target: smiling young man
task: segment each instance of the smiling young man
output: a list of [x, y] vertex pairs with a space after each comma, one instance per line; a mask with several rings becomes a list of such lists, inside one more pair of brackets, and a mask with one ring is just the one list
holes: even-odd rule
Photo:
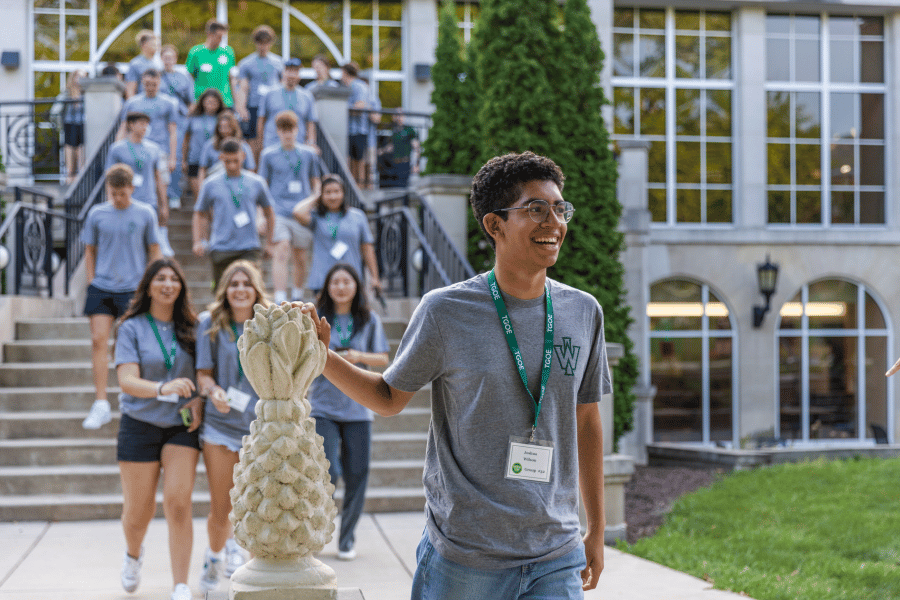
[[[597, 402], [611, 389], [605, 346], [602, 309], [592, 296], [548, 278], [546, 269], [555, 263], [575, 208], [562, 197], [563, 174], [551, 160], [529, 152], [492, 158], [476, 175], [471, 194], [472, 207], [497, 255], [493, 271], [425, 295], [412, 317], [393, 364], [381, 375], [357, 369], [330, 350], [323, 375], [350, 397], [386, 417], [401, 412], [418, 389], [432, 382], [432, 413], [424, 475], [427, 527], [417, 551], [418, 566], [413, 583], [412, 599], [531, 598], [583, 598], [583, 590], [595, 588], [603, 565], [604, 538], [602, 428]], [[578, 510], [579, 487], [587, 518], [587, 532], [581, 537]], [[319, 319], [319, 335], [327, 345], [331, 330]], [[315, 314], [311, 304], [303, 309]]]

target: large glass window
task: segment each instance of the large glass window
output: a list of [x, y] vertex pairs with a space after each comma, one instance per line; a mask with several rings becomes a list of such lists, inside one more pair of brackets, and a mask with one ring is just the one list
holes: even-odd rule
[[840, 226], [883, 224], [885, 220], [885, 118], [884, 27], [882, 18], [820, 15], [787, 15], [769, 14], [766, 19], [768, 218], [769, 224]]
[[[268, 23], [278, 36], [274, 52], [301, 58], [307, 68], [303, 75], [310, 78], [314, 75], [309, 67], [312, 57], [320, 53], [328, 55], [338, 64], [353, 60], [359, 63], [372, 87], [386, 108], [402, 107], [403, 87], [402, 0], [226, 0], [223, 7], [230, 28], [228, 42], [234, 49], [238, 60], [254, 51], [250, 33], [259, 23]], [[205, 39], [204, 26], [207, 19], [218, 14], [218, 0], [83, 0], [62, 2], [45, 0], [34, 0], [34, 29], [33, 63], [36, 97], [54, 96], [62, 91], [66, 73], [81, 68], [93, 74], [105, 62], [126, 63], [140, 52], [134, 37], [142, 29], [154, 30], [164, 43], [172, 43], [179, 49], [182, 62], [190, 48]]]
[[639, 138], [650, 141], [649, 168], [649, 206], [654, 224], [724, 224], [733, 222], [732, 173], [732, 21], [730, 12], [686, 11], [670, 9], [618, 8], [614, 14], [613, 64], [614, 128], [612, 138], [616, 140]]
[[647, 312], [650, 324], [650, 356], [651, 382], [657, 389], [653, 410], [654, 441], [735, 441], [733, 391], [736, 369], [734, 350], [734, 334], [727, 306], [708, 286], [682, 279], [670, 279], [652, 285]]
[[822, 439], [872, 439], [877, 431], [888, 431], [887, 381], [883, 374], [889, 366], [887, 354], [890, 334], [881, 307], [864, 287], [845, 280], [821, 280], [804, 286], [780, 311], [781, 321], [777, 336], [779, 368], [778, 405], [776, 435], [782, 438], [799, 440]]

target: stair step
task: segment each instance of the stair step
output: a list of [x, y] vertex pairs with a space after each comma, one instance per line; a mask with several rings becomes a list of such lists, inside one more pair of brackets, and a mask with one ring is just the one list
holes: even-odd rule
[[[88, 412], [95, 398], [95, 389], [91, 384], [83, 386], [47, 387], [8, 387], [0, 388], [0, 412], [16, 412], [66, 410], [74, 410]], [[113, 408], [117, 407], [117, 399], [121, 390], [117, 387], [108, 387], [107, 396]]]
[[[25, 340], [11, 342], [4, 344], [4, 361], [10, 363], [61, 362], [82, 362], [91, 360], [92, 346], [90, 339], [45, 339], [43, 340]], [[110, 348], [113, 343], [110, 339]]]
[[[64, 384], [80, 386], [90, 385], [92, 381], [92, 371], [90, 362], [47, 362], [45, 363], [6, 363], [0, 364], [0, 387], [35, 387], [45, 385], [50, 386]], [[115, 366], [110, 362], [109, 369], [109, 384], [117, 385]]]
[[427, 432], [431, 418], [431, 412], [430, 408], [418, 407], [407, 407], [397, 415], [387, 418], [375, 417], [372, 428], [373, 432]]
[[63, 339], [77, 340], [90, 339], [90, 330], [88, 317], [61, 317], [63, 318], [23, 319], [17, 319], [15, 327], [15, 336], [17, 340], [30, 340]]

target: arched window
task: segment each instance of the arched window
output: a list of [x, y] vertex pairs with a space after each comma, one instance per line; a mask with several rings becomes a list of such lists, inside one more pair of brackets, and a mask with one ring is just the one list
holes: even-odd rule
[[733, 385], [736, 379], [735, 335], [727, 306], [708, 286], [683, 279], [671, 279], [652, 284], [647, 313], [650, 323], [650, 356], [651, 382], [657, 389], [653, 411], [654, 441], [735, 441], [736, 435]]
[[780, 325], [777, 335], [779, 371], [776, 435], [782, 438], [799, 440], [822, 439], [856, 439], [879, 438], [889, 431], [888, 383], [883, 374], [889, 366], [887, 350], [890, 345], [890, 335], [884, 314], [879, 304], [864, 286], [838, 279], [827, 279], [804, 285], [791, 301], [784, 304], [780, 311]]

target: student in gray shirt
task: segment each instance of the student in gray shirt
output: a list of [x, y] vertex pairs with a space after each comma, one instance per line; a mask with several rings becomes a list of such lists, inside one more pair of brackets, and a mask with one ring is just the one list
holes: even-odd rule
[[170, 176], [168, 192], [170, 207], [177, 208], [181, 207], [183, 148], [182, 141], [185, 135], [187, 124], [187, 114], [193, 101], [194, 87], [193, 80], [187, 73], [176, 69], [178, 54], [177, 47], [168, 43], [161, 48], [161, 56], [164, 67], [162, 71], [160, 81], [162, 93], [167, 94], [174, 99], [177, 109], [175, 118], [176, 124], [176, 156], [175, 167]]
[[234, 114], [227, 110], [219, 114], [216, 121], [215, 131], [212, 138], [205, 143], [201, 150], [199, 169], [199, 178], [201, 182], [222, 166], [219, 161], [222, 145], [226, 139], [233, 138], [238, 140], [244, 153], [242, 168], [252, 171], [256, 171], [256, 166], [250, 146], [243, 140], [240, 126]]
[[127, 165], [117, 164], [108, 169], [106, 175], [106, 190], [107, 202], [90, 208], [80, 237], [85, 246], [85, 273], [89, 283], [84, 314], [89, 317], [92, 343], [92, 372], [96, 399], [82, 425], [86, 429], [97, 429], [111, 420], [111, 407], [107, 399], [109, 338], [115, 320], [125, 313], [147, 263], [160, 257], [156, 214], [143, 203], [131, 201], [134, 188], [132, 184], [133, 172]]
[[261, 155], [259, 173], [268, 183], [273, 197], [276, 220], [276, 229], [273, 236], [274, 243], [272, 269], [273, 286], [275, 290], [275, 303], [287, 301], [287, 283], [289, 262], [293, 265], [293, 285], [292, 299], [301, 299], [308, 272], [308, 253], [312, 245], [312, 232], [294, 218], [292, 212], [295, 206], [304, 201], [314, 201], [321, 190], [321, 177], [323, 170], [319, 156], [312, 148], [296, 142], [298, 119], [292, 111], [282, 111], [275, 118], [280, 143], [266, 148]]
[[316, 146], [316, 134], [315, 125], [318, 121], [314, 98], [309, 92], [298, 85], [300, 81], [300, 69], [303, 63], [297, 58], [290, 58], [285, 61], [282, 77], [282, 85], [268, 92], [261, 100], [260, 105], [257, 131], [263, 131], [263, 148], [279, 143], [275, 123], [275, 116], [283, 110], [292, 110], [298, 117], [300, 125], [297, 136], [297, 141], [312, 146]]
[[[422, 386], [432, 382], [432, 413], [424, 475], [427, 527], [417, 551], [418, 566], [413, 580], [412, 599], [524, 598], [583, 598], [583, 591], [595, 588], [603, 565], [604, 523], [602, 425], [597, 404], [611, 389], [601, 309], [594, 297], [548, 278], [546, 272], [556, 261], [575, 207], [562, 199], [563, 174], [552, 161], [529, 152], [493, 158], [475, 176], [471, 197], [474, 214], [497, 253], [493, 271], [425, 295], [410, 321], [393, 364], [381, 375], [359, 370], [330, 349], [323, 375], [353, 399], [385, 417], [399, 413]], [[581, 537], [578, 512], [579, 487], [587, 521], [587, 532]], [[324, 320], [319, 322], [320, 339], [328, 342], [333, 334]], [[303, 308], [316, 316], [312, 305]]]
[[203, 184], [194, 211], [192, 226], [194, 255], [201, 256], [208, 253], [212, 263], [213, 281], [216, 286], [225, 268], [234, 260], [244, 259], [254, 262], [260, 257], [260, 244], [256, 221], [257, 206], [262, 209], [266, 219], [267, 247], [271, 247], [274, 228], [274, 215], [271, 196], [264, 180], [256, 174], [240, 169], [244, 158], [244, 152], [236, 139], [226, 139], [222, 146], [221, 160], [225, 167], [223, 171], [208, 178]]
[[260, 25], [253, 30], [252, 37], [257, 51], [245, 57], [238, 64], [238, 85], [240, 91], [237, 96], [235, 105], [241, 120], [244, 138], [253, 142], [254, 156], [257, 160], [262, 149], [262, 140], [258, 140], [257, 123], [259, 107], [262, 98], [271, 90], [279, 87], [283, 68], [283, 60], [278, 56], [271, 54], [271, 48], [275, 40], [275, 31], [269, 25]]
[[190, 303], [186, 281], [179, 265], [171, 259], [160, 259], [150, 264], [140, 281], [134, 300], [119, 326], [115, 350], [116, 373], [121, 387], [120, 406], [122, 413], [117, 442], [117, 455], [123, 491], [122, 519], [126, 548], [121, 574], [122, 587], [130, 594], [138, 588], [143, 555], [143, 542], [150, 522], [153, 518], [157, 483], [162, 475], [165, 513], [170, 539], [180, 541], [170, 545], [172, 572], [175, 587], [171, 599], [189, 600], [191, 596], [187, 581], [192, 545], [192, 494], [199, 453], [198, 429], [201, 423], [201, 399], [195, 396], [195, 329], [197, 320]]
[[243, 331], [245, 322], [253, 317], [253, 306], [258, 303], [265, 307], [269, 305], [260, 271], [251, 262], [239, 260], [232, 263], [223, 273], [209, 311], [201, 314], [197, 330], [197, 366], [198, 386], [205, 401], [204, 420], [200, 435], [210, 492], [210, 511], [208, 519], [209, 546], [206, 551], [200, 582], [204, 592], [217, 588], [222, 574], [229, 578], [246, 558], [233, 539], [228, 517], [232, 507], [229, 493], [234, 484], [232, 476], [234, 467], [238, 460], [243, 437], [249, 434], [250, 423], [256, 418], [255, 407], [259, 398], [244, 373], [239, 361], [236, 343]]
[[[172, 97], [159, 91], [161, 79], [159, 70], [149, 69], [144, 72], [141, 79], [144, 87], [144, 91], [126, 101], [123, 107], [123, 115], [132, 112], [140, 112], [148, 115], [150, 119], [145, 137], [160, 146], [167, 156], [167, 173], [175, 170], [177, 151], [177, 128], [178, 110], [177, 101]], [[124, 129], [122, 129], [118, 138], [124, 137]]]
[[[324, 451], [330, 463], [329, 471], [332, 483], [336, 484], [339, 477], [344, 480], [344, 489], [338, 547], [338, 559], [351, 560], [356, 557], [355, 542], [355, 528], [363, 509], [369, 470], [371, 438], [373, 414], [370, 410], [352, 400], [321, 375], [313, 381], [308, 393], [312, 417], [316, 419], [316, 432], [323, 437]], [[317, 305], [318, 312], [328, 321], [336, 335], [331, 335], [330, 346], [348, 361], [363, 368], [385, 366], [388, 362], [388, 343], [378, 315], [369, 310], [364, 289], [359, 275], [349, 264], [339, 263], [328, 272]]]
[[218, 117], [226, 108], [220, 92], [214, 88], [210, 88], [202, 93], [189, 113], [185, 137], [183, 143], [187, 149], [185, 153], [186, 170], [193, 196], [197, 197], [202, 179], [199, 178], [200, 162], [204, 146], [215, 134]]
[[135, 39], [140, 49], [141, 53], [129, 62], [128, 68], [124, 76], [126, 88], [126, 98], [130, 98], [138, 93], [142, 91], [141, 77], [146, 70], [152, 68], [157, 69], [161, 69], [163, 65], [159, 59], [155, 56], [158, 46], [158, 39], [153, 31], [144, 29], [138, 32]]

